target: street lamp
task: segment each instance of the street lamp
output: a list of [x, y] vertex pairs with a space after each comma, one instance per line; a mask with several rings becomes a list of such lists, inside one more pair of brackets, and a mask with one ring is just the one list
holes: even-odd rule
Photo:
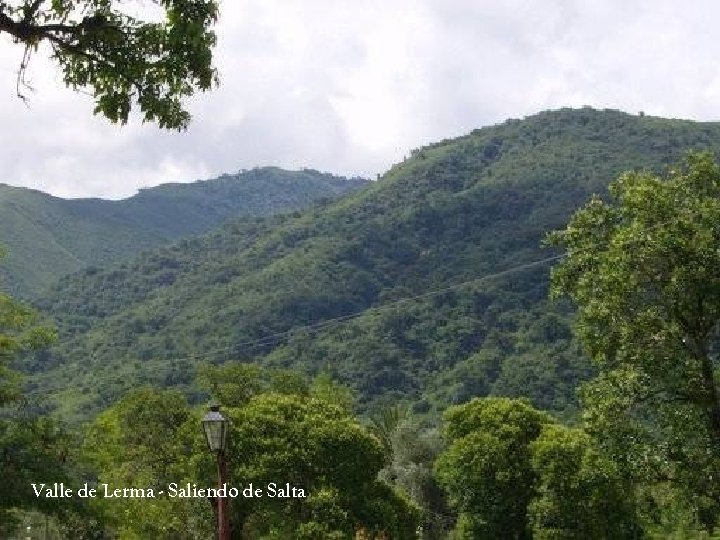
[[229, 426], [229, 422], [219, 411], [219, 405], [214, 404], [210, 406], [210, 411], [202, 418], [202, 425], [208, 447], [212, 452], [216, 453], [217, 459], [218, 481], [217, 514], [218, 540], [230, 540], [230, 534], [229, 515], [227, 505], [227, 496], [221, 496], [221, 492], [227, 495], [224, 485], [226, 481], [227, 474], [225, 453], [227, 445], [227, 435]]

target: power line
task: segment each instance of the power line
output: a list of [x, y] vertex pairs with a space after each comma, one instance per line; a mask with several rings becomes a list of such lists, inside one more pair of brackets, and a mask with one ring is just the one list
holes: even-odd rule
[[[265, 346], [277, 343], [301, 331], [314, 331], [327, 329], [368, 314], [392, 308], [404, 304], [436, 296], [468, 286], [481, 284], [516, 272], [545, 264], [566, 257], [567, 253], [532, 261], [511, 267], [504, 270], [469, 280], [439, 288], [428, 292], [388, 302], [378, 306], [373, 306], [347, 314], [310, 324], [294, 327], [284, 331], [272, 333], [256, 339], [238, 343], [232, 346], [213, 349], [199, 353], [176, 357], [151, 358], [152, 362], [162, 362], [175, 363], [183, 361], [205, 360], [230, 354], [241, 354]], [[671, 222], [661, 222], [646, 228], [647, 233]], [[641, 238], [635, 238], [623, 243], [624, 247], [645, 240]], [[593, 244], [585, 249], [575, 250], [573, 254], [582, 253], [598, 247]], [[155, 366], [157, 370], [171, 368], [171, 366]], [[146, 372], [148, 367], [147, 363], [144, 367]]]
[[499, 272], [448, 286], [425, 293], [388, 302], [379, 306], [370, 307], [359, 311], [331, 319], [327, 319], [314, 324], [306, 325], [266, 336], [257, 340], [241, 343], [235, 347], [249, 347], [258, 344], [262, 345], [264, 341], [292, 334], [300, 330], [311, 330], [322, 329], [328, 326], [332, 326], [362, 316], [371, 312], [375, 312], [394, 307], [406, 303], [428, 298], [442, 294], [473, 284], [477, 284], [504, 276], [505, 275], [560, 259], [566, 255], [563, 254], [534, 261], [513, 267]]
[[[221, 353], [227, 354], [231, 353], [240, 354], [245, 351], [272, 344], [285, 337], [290, 337], [294, 334], [301, 331], [310, 331], [326, 329], [370, 313], [384, 310], [403, 304], [439, 295], [473, 284], [478, 284], [498, 278], [506, 275], [561, 259], [565, 257], [567, 253], [562, 254], [517, 265], [501, 271], [437, 289], [425, 293], [388, 302], [379, 306], [373, 306], [348, 314], [306, 325], [293, 327], [287, 330], [270, 334], [257, 339], [239, 343], [233, 346], [211, 350], [196, 354], [178, 358], [159, 358], [155, 360], [169, 361], [198, 360], [211, 358]], [[651, 231], [670, 222], [661, 222], [647, 228], [646, 231]], [[641, 239], [631, 239], [623, 244], [628, 245], [641, 241]], [[575, 254], [590, 250], [590, 246], [584, 250], [577, 250]]]
[[[150, 361], [176, 362], [208, 359], [225, 354], [238, 354], [275, 343], [302, 331], [312, 331], [323, 330], [360, 317], [370, 313], [382, 311], [404, 304], [436, 296], [468, 286], [481, 284], [516, 272], [545, 264], [563, 258], [566, 254], [561, 254], [514, 266], [501, 271], [447, 286], [424, 293], [388, 302], [378, 306], [372, 306], [362, 310], [310, 324], [294, 327], [284, 331], [272, 333], [257, 339], [238, 343], [232, 346], [215, 349], [195, 354], [177, 357], [154, 358]], [[159, 370], [170, 366], [155, 366]]]

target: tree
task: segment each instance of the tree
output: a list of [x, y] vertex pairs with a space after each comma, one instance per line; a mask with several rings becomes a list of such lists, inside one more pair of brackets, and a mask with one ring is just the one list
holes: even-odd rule
[[[37, 313], [29, 307], [15, 300], [7, 294], [0, 292], [0, 408], [20, 398], [20, 381], [18, 373], [11, 368], [10, 364], [19, 354], [47, 347], [56, 337], [54, 329], [37, 325]], [[0, 245], [0, 260], [5, 256], [5, 250]]]
[[196, 382], [200, 389], [210, 394], [225, 407], [240, 407], [246, 404], [252, 397], [269, 389], [270, 385], [267, 379], [267, 372], [257, 365], [231, 361], [219, 366], [204, 364], [198, 367]]
[[340, 407], [348, 412], [352, 412], [354, 398], [350, 389], [337, 383], [326, 373], [319, 373], [311, 382], [300, 372], [278, 368], [264, 368], [255, 364], [244, 363], [237, 361], [231, 361], [221, 365], [204, 364], [199, 367], [196, 379], [197, 385], [225, 407], [242, 407], [254, 396], [265, 393], [270, 393], [304, 396], [311, 396]]
[[642, 534], [636, 516], [633, 498], [633, 491], [616, 464], [600, 453], [589, 436], [581, 430], [554, 424], [545, 425], [539, 437], [530, 444], [532, 467], [537, 477], [536, 494], [529, 506], [528, 513], [534, 540], [559, 540], [581, 538], [588, 540], [600, 540], [611, 538], [619, 540], [641, 538]]
[[0, 291], [0, 407], [17, 399], [20, 395], [19, 375], [11, 368], [10, 363], [18, 354], [46, 347], [55, 337], [54, 330], [36, 325], [37, 314], [30, 308], [14, 300], [9, 296]]
[[617, 465], [601, 453], [590, 436], [580, 429], [565, 427], [556, 423], [546, 414], [533, 408], [524, 401], [504, 398], [483, 398], [447, 410], [445, 418], [445, 434], [451, 443], [436, 463], [436, 474], [441, 484], [448, 492], [451, 502], [460, 513], [454, 537], [476, 539], [493, 538], [559, 540], [582, 538], [589, 540], [642, 538], [632, 487]]
[[448, 510], [445, 497], [433, 474], [433, 463], [444, 446], [437, 427], [428, 428], [412, 416], [410, 408], [405, 404], [396, 405], [380, 408], [369, 416], [369, 429], [379, 440], [383, 446], [385, 457], [385, 465], [378, 476], [399, 489], [409, 497], [422, 511], [421, 534], [419, 538], [427, 539], [446, 538], [454, 520]]
[[18, 71], [17, 91], [21, 99], [29, 60], [43, 42], [51, 47], [51, 57], [62, 71], [64, 82], [70, 88], [91, 91], [96, 101], [95, 113], [103, 115], [114, 122], [125, 123], [133, 105], [139, 106], [145, 121], [157, 121], [161, 128], [184, 129], [190, 120], [190, 114], [183, 109], [181, 101], [198, 90], [205, 91], [217, 83], [217, 74], [212, 65], [212, 48], [217, 40], [211, 28], [217, 17], [218, 7], [216, 0], [151, 0], [165, 12], [161, 21], [145, 20], [130, 14], [141, 9], [142, 4], [117, 0], [2, 0], [0, 4], [0, 31], [11, 35], [15, 42], [24, 45], [24, 54]]
[[718, 389], [717, 366], [720, 323], [720, 168], [709, 153], [689, 155], [683, 166], [670, 170], [663, 178], [648, 172], [628, 172], [611, 184], [609, 201], [596, 196], [574, 215], [565, 229], [549, 236], [550, 243], [567, 248], [567, 257], [552, 272], [552, 295], [568, 295], [578, 306], [577, 333], [600, 369], [600, 377], [584, 387], [583, 396], [588, 428], [614, 457], [622, 460], [623, 469], [641, 478], [654, 478], [685, 486], [697, 503], [698, 519], [710, 529], [716, 521], [720, 508], [720, 399]]
[[48, 513], [65, 514], [77, 510], [72, 503], [62, 504], [35, 497], [30, 483], [46, 478], [53, 478], [70, 483], [71, 479], [67, 458], [70, 439], [51, 419], [36, 416], [23, 405], [19, 374], [12, 367], [11, 363], [22, 354], [47, 347], [55, 337], [54, 330], [37, 325], [37, 314], [30, 308], [14, 300], [4, 293], [0, 293], [0, 463], [3, 473], [3, 480], [0, 486], [0, 534], [8, 534], [15, 523], [9, 511], [16, 508], [34, 509]]
[[414, 538], [418, 519], [416, 508], [376, 476], [383, 465], [383, 451], [379, 442], [345, 410], [338, 406], [310, 397], [268, 393], [253, 397], [244, 407], [226, 410], [231, 422], [228, 456], [231, 472], [230, 484], [238, 486], [252, 483], [254, 488], [265, 489], [271, 482], [283, 487], [287, 483], [304, 491], [306, 498], [261, 497], [234, 501], [234, 522], [252, 537], [293, 538], [349, 538], [361, 529], [370, 534], [385, 534], [392, 538]]
[[184, 396], [177, 391], [163, 391], [148, 388], [133, 391], [99, 415], [90, 425], [86, 432], [83, 448], [83, 457], [97, 474], [98, 484], [108, 484], [110, 490], [123, 487], [153, 489], [154, 498], [98, 498], [93, 500], [102, 512], [104, 525], [115, 530], [121, 537], [138, 538], [179, 539], [205, 538], [212, 534], [212, 518], [210, 505], [202, 498], [175, 498], [159, 494], [171, 483], [183, 486], [189, 482], [205, 487], [214, 485], [214, 474], [200, 429], [200, 416], [191, 411]]
[[450, 446], [437, 460], [435, 468], [439, 483], [447, 492], [451, 503], [460, 513], [457, 530], [461, 538], [487, 539], [504, 538], [520, 540], [531, 537], [526, 513], [534, 492], [535, 474], [531, 467], [529, 446], [540, 434], [543, 425], [551, 421], [550, 416], [534, 409], [524, 401], [505, 398], [477, 398], [465, 404], [448, 408], [444, 416], [444, 435]]
[[[236, 362], [221, 367], [209, 366], [201, 374], [200, 381], [215, 388], [216, 396], [230, 400], [233, 406], [222, 408], [230, 422], [228, 457], [228, 485], [242, 490], [250, 483], [264, 491], [262, 497], [245, 498], [242, 494], [231, 500], [232, 525], [237, 533], [253, 538], [347, 538], [363, 527], [368, 534], [385, 533], [391, 538], [413, 538], [418, 517], [416, 508], [387, 484], [377, 479], [383, 457], [379, 442], [361, 426], [340, 401], [338, 405], [308, 396], [304, 378], [284, 370], [264, 370]], [[86, 433], [83, 456], [97, 473], [98, 482], [118, 486], [154, 488], [155, 498], [97, 500], [107, 525], [123, 538], [206, 538], [212, 531], [211, 501], [199, 498], [173, 498], [157, 494], [173, 481], [182, 487], [191, 482], [201, 488], [214, 487], [216, 480], [215, 460], [207, 450], [200, 427], [201, 410], [191, 409], [180, 392], [144, 389], [133, 392], [95, 418]], [[304, 497], [287, 497], [277, 491], [270, 493], [266, 486], [274, 483], [278, 491], [288, 484], [304, 490]], [[238, 378], [221, 385], [222, 375]], [[289, 393], [288, 380], [298, 393]], [[329, 381], [323, 381], [323, 388], [329, 388]], [[253, 390], [242, 390], [247, 383]]]

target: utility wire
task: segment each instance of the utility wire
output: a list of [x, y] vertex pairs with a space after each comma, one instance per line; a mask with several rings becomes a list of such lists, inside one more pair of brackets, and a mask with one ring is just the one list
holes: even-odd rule
[[[248, 353], [252, 350], [279, 342], [301, 331], [315, 331], [330, 328], [373, 312], [377, 312], [404, 304], [436, 296], [471, 285], [477, 285], [520, 271], [562, 259], [569, 254], [565, 253], [510, 267], [501, 271], [447, 286], [424, 293], [388, 302], [378, 306], [372, 306], [355, 312], [324, 320], [315, 323], [299, 326], [283, 331], [272, 333], [257, 339], [238, 343], [232, 346], [208, 350], [200, 353], [176, 357], [151, 358], [151, 363], [160, 361], [170, 363], [195, 360], [208, 360], [223, 355]], [[646, 228], [647, 233], [671, 222], [661, 222]], [[645, 240], [644, 238], [628, 239], [625, 245], [630, 245]], [[597, 246], [588, 246], [588, 248], [574, 251], [573, 255], [587, 251]], [[145, 373], [155, 371], [146, 364], [143, 369]], [[153, 368], [168, 370], [167, 364]]]
[[[178, 357], [167, 357], [150, 359], [151, 361], [178, 362], [189, 360], [207, 360], [223, 354], [240, 354], [281, 341], [301, 331], [314, 331], [326, 329], [371, 313], [385, 310], [404, 304], [436, 296], [468, 286], [481, 284], [510, 274], [542, 265], [563, 258], [566, 254], [562, 254], [510, 267], [504, 270], [409, 297], [399, 299], [344, 315], [310, 324], [294, 327], [288, 330], [270, 334], [257, 339], [238, 343], [232, 346], [214, 349], [200, 353]], [[155, 366], [159, 370], [168, 366]]]
[[[233, 346], [211, 350], [196, 354], [178, 358], [164, 358], [155, 360], [174, 361], [208, 359], [220, 353], [226, 354], [231, 353], [240, 354], [264, 346], [270, 345], [277, 341], [301, 331], [307, 331], [322, 330], [359, 317], [372, 312], [380, 311], [411, 302], [435, 296], [474, 284], [479, 284], [523, 270], [565, 258], [567, 253], [558, 255], [549, 257], [514, 266], [501, 271], [437, 289], [425, 293], [388, 302], [378, 306], [373, 306], [348, 314], [306, 325], [297, 326], [287, 330], [270, 334], [257, 339], [239, 343]], [[670, 222], [662, 222], [647, 228], [646, 231], [651, 231]], [[643, 239], [627, 240], [626, 245], [638, 242]], [[585, 250], [576, 250], [573, 254], [581, 253], [590, 249], [589, 247]]]

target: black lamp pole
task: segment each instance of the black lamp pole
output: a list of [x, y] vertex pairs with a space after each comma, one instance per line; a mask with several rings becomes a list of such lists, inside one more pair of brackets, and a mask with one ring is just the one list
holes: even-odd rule
[[[219, 411], [219, 406], [214, 404], [210, 406], [210, 410], [203, 418], [202, 423], [204, 432], [209, 449], [216, 454], [217, 460], [218, 490], [222, 490], [227, 480], [226, 450], [227, 446], [227, 435], [229, 422]], [[223, 497], [218, 494], [217, 501], [217, 520], [218, 540], [230, 540], [230, 524], [227, 497]]]

